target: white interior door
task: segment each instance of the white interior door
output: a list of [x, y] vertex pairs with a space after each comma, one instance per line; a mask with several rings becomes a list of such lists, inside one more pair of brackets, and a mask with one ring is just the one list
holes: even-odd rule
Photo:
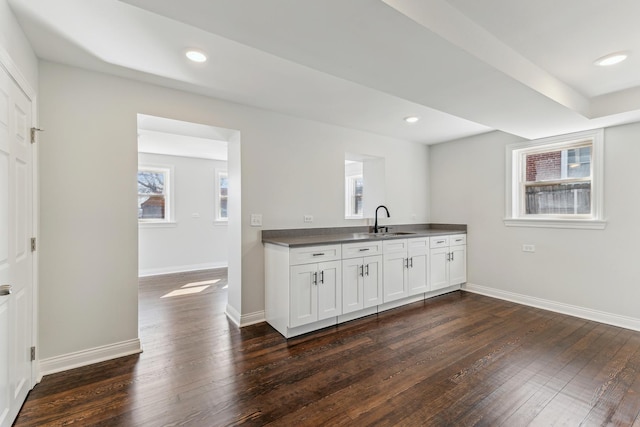
[[22, 405], [32, 384], [31, 371], [30, 348], [32, 344], [33, 293], [33, 258], [30, 248], [30, 241], [32, 230], [32, 162], [30, 138], [31, 116], [31, 102], [2, 67], [0, 67], [0, 286], [5, 285], [0, 291], [0, 427], [10, 426]]

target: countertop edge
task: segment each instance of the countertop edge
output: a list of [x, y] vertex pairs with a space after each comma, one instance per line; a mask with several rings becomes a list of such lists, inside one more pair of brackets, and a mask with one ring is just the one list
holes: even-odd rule
[[[440, 228], [440, 225], [433, 228], [423, 228], [424, 226], [418, 225], [417, 229], [411, 229], [409, 225], [405, 225], [401, 228], [403, 232], [410, 232], [413, 234], [395, 235], [386, 235], [383, 233], [377, 236], [366, 236], [367, 231], [354, 232], [353, 228], [349, 228], [349, 232], [345, 233], [336, 232], [332, 233], [312, 234], [314, 229], [303, 229], [304, 232], [299, 235], [291, 234], [299, 230], [293, 230], [285, 236], [271, 237], [262, 237], [262, 243], [291, 248], [321, 245], [341, 244], [413, 238], [421, 238], [435, 236], [459, 234], [467, 234], [466, 225], [453, 225], [454, 228]], [[289, 230], [282, 230], [286, 233]]]

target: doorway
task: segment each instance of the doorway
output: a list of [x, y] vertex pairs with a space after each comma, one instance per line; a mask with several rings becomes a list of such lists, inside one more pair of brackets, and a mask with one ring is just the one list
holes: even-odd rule
[[[229, 295], [240, 295], [239, 289], [234, 292], [234, 286], [240, 287], [240, 242], [240, 185], [239, 132], [217, 127], [147, 115], [138, 114], [138, 217], [139, 221], [138, 262], [139, 277], [182, 273], [228, 267]], [[226, 313], [230, 305], [227, 300]]]

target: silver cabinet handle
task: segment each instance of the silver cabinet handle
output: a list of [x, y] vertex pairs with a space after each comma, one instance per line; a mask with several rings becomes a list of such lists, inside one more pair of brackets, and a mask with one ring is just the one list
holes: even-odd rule
[[315, 285], [319, 284], [318, 283], [318, 273], [316, 272], [313, 273], [313, 278], [312, 283]]
[[442, 240], [440, 240], [435, 242], [438, 244], [443, 243], [446, 241]]
[[413, 259], [411, 256], [410, 261], [410, 267], [413, 268]]
[[454, 254], [455, 253], [451, 252], [451, 261], [454, 261]]
[[369, 264], [367, 264], [366, 267], [366, 276], [369, 276]]
[[361, 252], [368, 251], [371, 249], [369, 248], [362, 248], [358, 250]]
[[324, 271], [321, 271], [320, 274], [320, 283], [323, 284], [324, 282]]
[[364, 277], [364, 265], [361, 265], [360, 268], [360, 276], [363, 277]]
[[10, 285], [1, 285], [0, 288], [0, 296], [7, 296], [11, 294], [12, 292], [12, 286]]
[[313, 253], [312, 256], [315, 257], [319, 256], [323, 256], [326, 254], [324, 253]]

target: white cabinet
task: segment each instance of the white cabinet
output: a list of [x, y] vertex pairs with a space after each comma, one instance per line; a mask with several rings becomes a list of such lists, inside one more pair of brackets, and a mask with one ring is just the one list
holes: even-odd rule
[[265, 319], [278, 331], [287, 338], [337, 323], [337, 316], [342, 315], [342, 265], [340, 244], [292, 248], [267, 243], [265, 247]]
[[407, 271], [408, 277], [408, 290], [409, 296], [429, 291], [428, 272], [429, 240], [428, 238], [415, 238], [413, 239], [408, 239], [408, 267]]
[[463, 283], [466, 282], [466, 235], [461, 234], [457, 235], [430, 237], [430, 286], [432, 291]]
[[343, 244], [342, 249], [343, 258], [342, 265], [342, 310], [343, 314], [351, 313], [360, 310], [382, 304], [382, 242], [373, 242], [366, 242]]
[[340, 261], [329, 261], [327, 262], [306, 264], [291, 266], [290, 271], [291, 282], [290, 299], [290, 326], [295, 327], [337, 316], [342, 313], [341, 300], [341, 279], [340, 275], [341, 269]]
[[429, 238], [414, 238], [410, 239], [383, 240], [383, 282], [384, 302], [386, 303], [428, 291], [428, 254]]
[[291, 248], [287, 246], [269, 243], [265, 243], [265, 317], [267, 322], [287, 338], [306, 333], [423, 298], [426, 292], [435, 291], [466, 282], [466, 234], [446, 235], [448, 236], [375, 239], [341, 244], [332, 244]]

